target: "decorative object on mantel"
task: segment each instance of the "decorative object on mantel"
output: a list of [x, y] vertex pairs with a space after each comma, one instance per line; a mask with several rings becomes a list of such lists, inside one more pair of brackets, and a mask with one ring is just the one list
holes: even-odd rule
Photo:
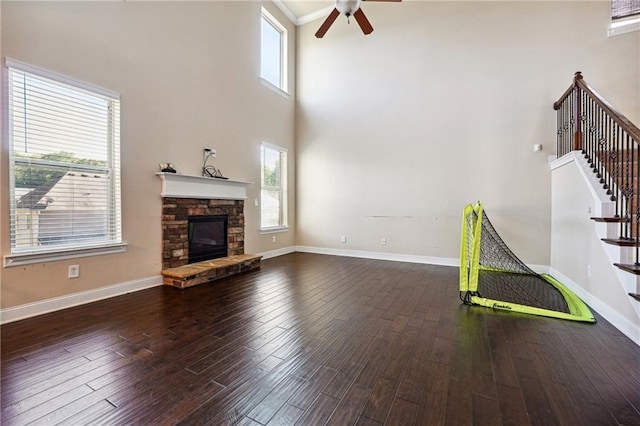
[[170, 173], [176, 173], [176, 171], [171, 163], [160, 163], [159, 166], [161, 172]]
[[213, 165], [207, 165], [207, 161], [212, 157], [215, 158], [217, 155], [216, 151], [209, 148], [204, 148], [203, 153], [204, 155], [204, 159], [202, 167], [202, 176], [220, 179], [229, 179], [223, 176], [222, 172]]

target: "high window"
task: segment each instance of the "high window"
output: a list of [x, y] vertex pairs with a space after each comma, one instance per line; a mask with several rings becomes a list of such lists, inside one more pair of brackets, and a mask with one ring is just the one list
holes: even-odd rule
[[261, 78], [278, 89], [287, 92], [287, 31], [272, 15], [263, 8], [262, 10], [261, 23]]
[[635, 31], [640, 31], [640, 0], [611, 0], [611, 15], [612, 21], [608, 30], [608, 35], [613, 36], [627, 33]]
[[5, 264], [9, 265], [107, 252], [122, 251], [120, 192], [120, 107], [119, 94], [7, 59], [8, 75], [8, 113], [10, 164], [10, 235], [11, 255], [5, 257]]
[[261, 146], [261, 230], [266, 231], [282, 229], [287, 227], [287, 150], [283, 148], [263, 142]]
[[622, 19], [637, 15], [640, 15], [640, 0], [612, 0], [611, 4], [612, 12], [612, 17], [614, 20], [618, 19]]

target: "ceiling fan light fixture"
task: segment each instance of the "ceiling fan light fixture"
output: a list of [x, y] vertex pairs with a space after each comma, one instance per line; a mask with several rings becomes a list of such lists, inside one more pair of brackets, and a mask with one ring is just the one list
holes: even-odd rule
[[337, 0], [335, 6], [338, 11], [348, 17], [354, 14], [356, 10], [360, 8], [361, 4], [361, 0]]
[[[373, 32], [373, 28], [360, 7], [363, 0], [336, 0], [336, 4], [334, 8], [315, 34], [315, 38], [322, 38], [323, 37], [340, 14], [344, 14], [349, 22], [349, 16], [353, 16], [364, 34], [367, 35]], [[371, 1], [394, 2], [399, 2], [403, 0], [368, 0]]]

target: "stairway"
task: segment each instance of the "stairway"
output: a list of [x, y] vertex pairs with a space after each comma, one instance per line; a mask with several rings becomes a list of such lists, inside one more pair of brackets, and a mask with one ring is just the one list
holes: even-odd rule
[[[626, 273], [640, 277], [640, 129], [618, 111], [585, 82], [581, 73], [576, 72], [573, 83], [553, 106], [557, 113], [557, 154], [559, 158], [571, 152], [581, 151], [584, 158], [582, 162], [583, 170], [589, 170], [594, 174], [588, 179], [595, 187], [600, 186], [609, 200], [600, 210], [605, 214], [590, 218], [602, 226], [598, 228], [605, 233], [600, 240], [606, 244], [620, 247], [620, 259], [614, 259], [613, 265]], [[640, 302], [640, 295], [637, 284], [627, 295]]]
[[551, 251], [550, 274], [565, 284], [586, 303], [608, 321], [640, 345], [640, 300], [628, 294], [640, 294], [640, 276], [617, 267], [613, 264], [634, 265], [635, 247], [609, 244], [602, 239], [615, 239], [619, 237], [620, 225], [618, 220], [599, 219], [615, 217], [616, 205], [602, 185], [584, 155], [578, 150], [574, 150], [550, 162], [551, 176]]

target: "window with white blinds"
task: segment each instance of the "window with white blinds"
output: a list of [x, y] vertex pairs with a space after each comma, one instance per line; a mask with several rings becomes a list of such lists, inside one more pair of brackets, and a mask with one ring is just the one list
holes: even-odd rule
[[263, 142], [261, 146], [261, 230], [265, 231], [282, 229], [287, 227], [287, 150], [283, 148]]
[[118, 94], [7, 59], [8, 75], [8, 113], [10, 152], [10, 234], [12, 254], [49, 253], [121, 243], [120, 158], [120, 103]]

